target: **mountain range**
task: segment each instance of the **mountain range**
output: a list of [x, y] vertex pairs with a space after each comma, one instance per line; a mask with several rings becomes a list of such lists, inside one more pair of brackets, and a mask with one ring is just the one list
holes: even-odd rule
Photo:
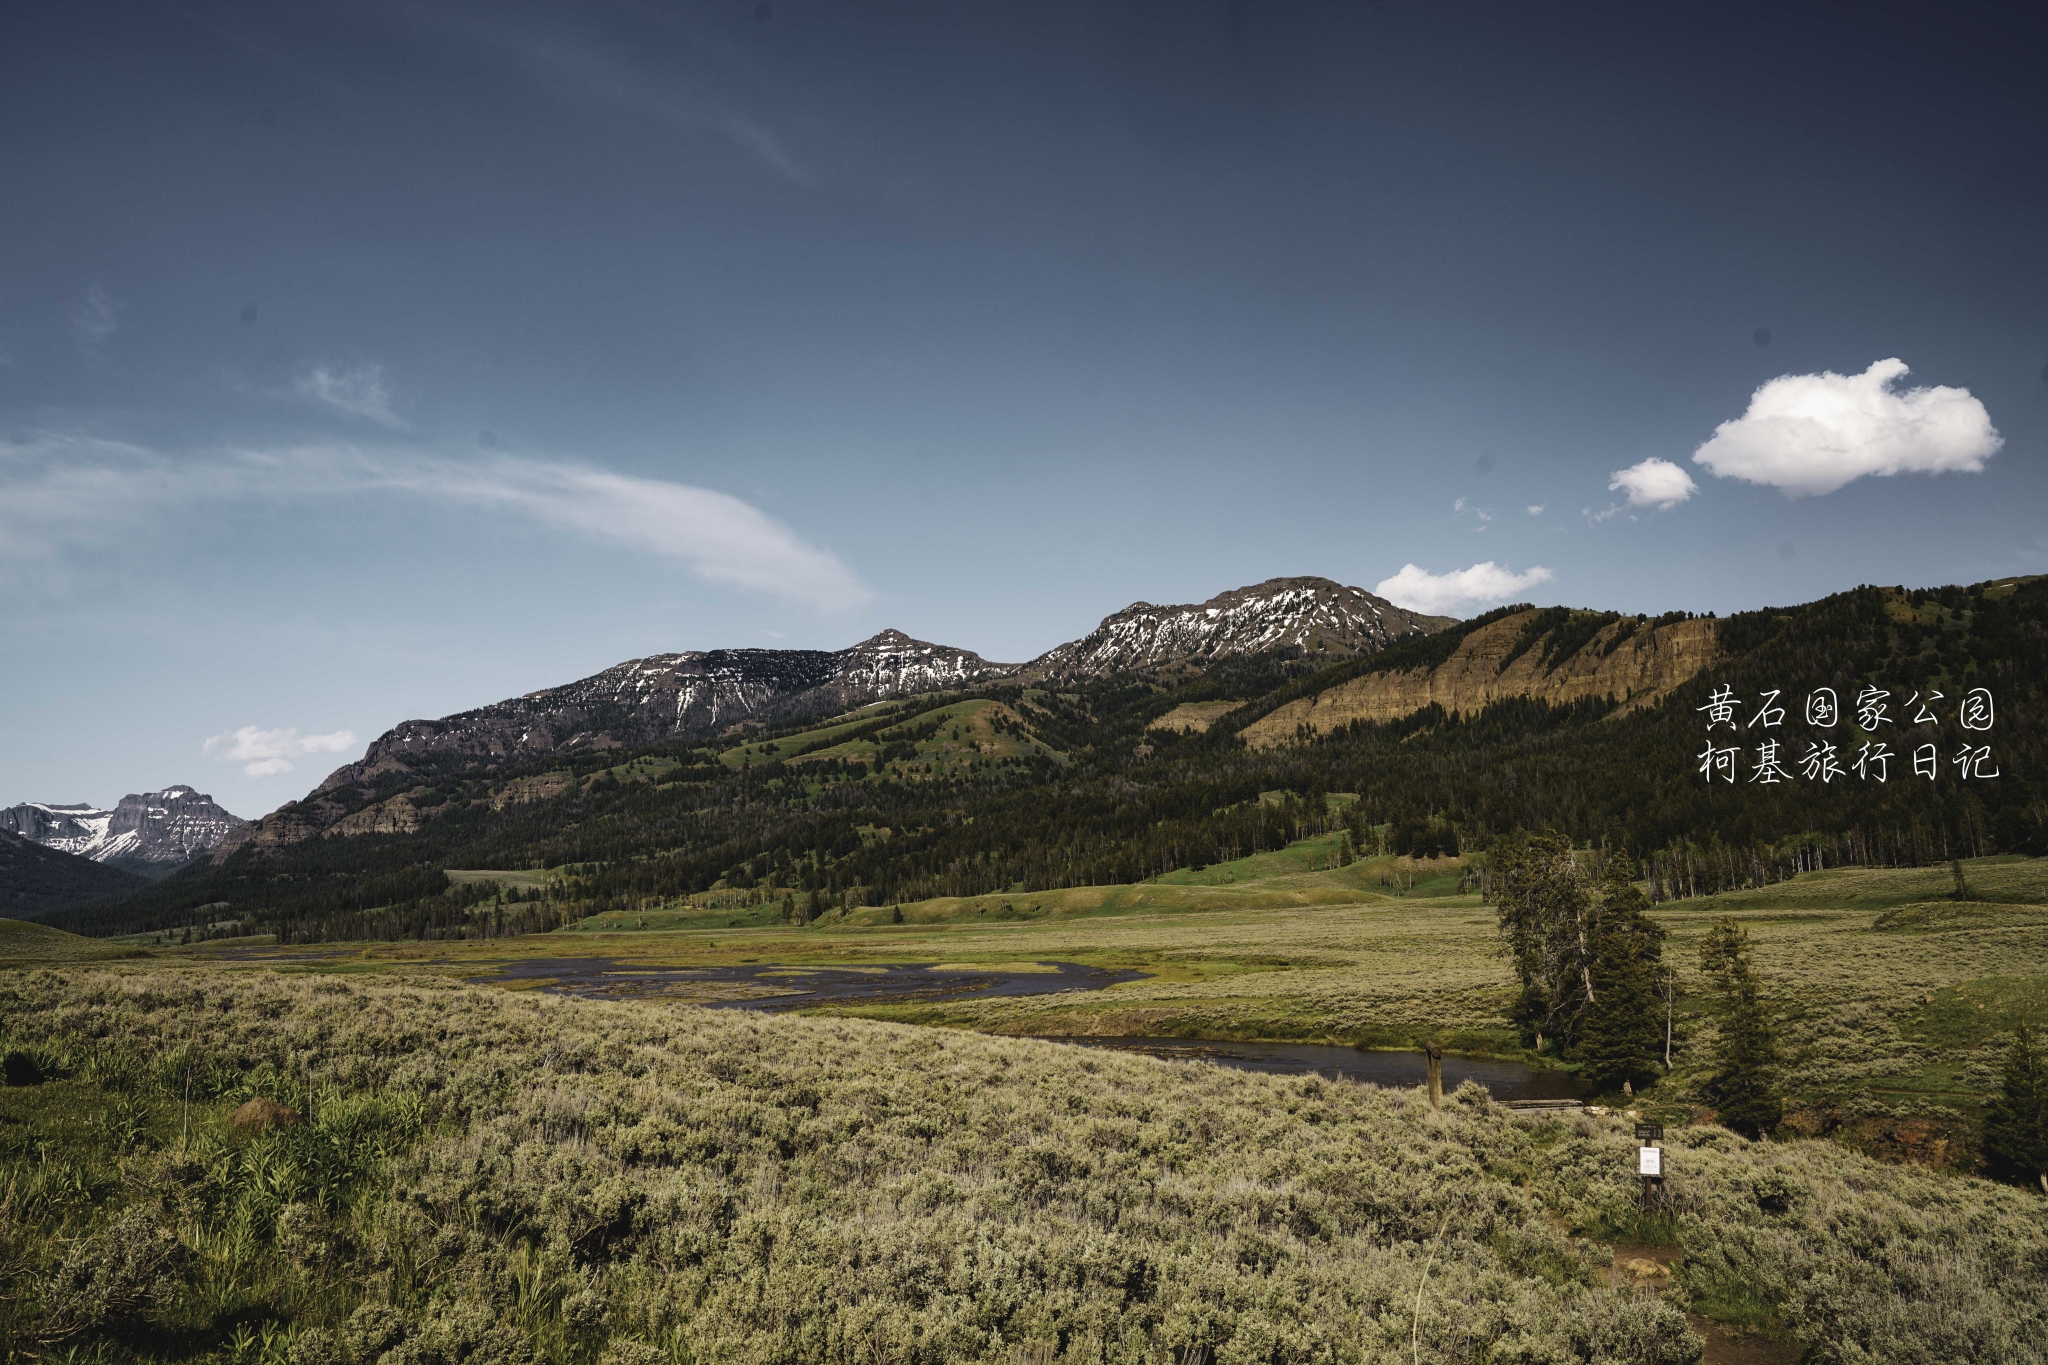
[[[714, 889], [748, 916], [806, 920], [828, 908], [1129, 882], [1269, 850], [1338, 821], [1361, 850], [1485, 849], [1510, 830], [1547, 828], [1629, 851], [1647, 866], [1654, 894], [1708, 894], [1818, 865], [1917, 865], [1994, 852], [2048, 854], [2048, 733], [2035, 724], [2048, 674], [2048, 578], [1929, 589], [1862, 587], [1805, 604], [1706, 618], [1513, 605], [1440, 627], [1333, 584], [1287, 579], [1183, 608], [1133, 604], [1081, 639], [1020, 666], [887, 634], [845, 651], [731, 651], [661, 656], [447, 719], [399, 726], [306, 798], [229, 832], [215, 853], [134, 894], [45, 917], [97, 933], [266, 926], [292, 941], [517, 933]], [[1799, 758], [1789, 778], [1769, 784], [1701, 769], [1716, 743], [1743, 746], [1746, 766], [1763, 732], [1708, 736], [1709, 691], [1792, 701], [1781, 751]], [[1864, 736], [1797, 719], [1823, 693], [1948, 701], [1888, 733], [1893, 765], [1851, 769]], [[476, 871], [554, 869], [546, 896], [493, 897]], [[1979, 691], [1997, 696], [1996, 733], [1971, 728], [1954, 700]], [[1939, 772], [1922, 769], [1910, 741], [1940, 751]]]
[[144, 877], [161, 878], [193, 858], [216, 849], [233, 829], [246, 823], [188, 785], [175, 785], [160, 791], [126, 795], [112, 810], [84, 804], [23, 803], [0, 810], [0, 831], [53, 851], [86, 859]]

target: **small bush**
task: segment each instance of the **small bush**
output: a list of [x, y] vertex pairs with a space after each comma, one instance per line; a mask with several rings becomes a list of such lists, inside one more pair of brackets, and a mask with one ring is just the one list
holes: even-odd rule
[[8, 1087], [23, 1087], [41, 1084], [47, 1078], [39, 1059], [27, 1051], [16, 1049], [7, 1051], [0, 1059], [0, 1076]]
[[130, 1209], [100, 1231], [75, 1242], [42, 1292], [42, 1340], [55, 1343], [90, 1333], [122, 1333], [150, 1321], [159, 1310], [176, 1300], [180, 1287], [179, 1275], [188, 1253], [161, 1211], [147, 1206]]

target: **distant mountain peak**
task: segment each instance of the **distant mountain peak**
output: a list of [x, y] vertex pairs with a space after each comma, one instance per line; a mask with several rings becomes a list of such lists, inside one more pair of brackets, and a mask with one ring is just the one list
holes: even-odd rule
[[889, 629], [839, 651], [742, 648], [667, 653], [626, 660], [589, 677], [434, 720], [406, 720], [372, 742], [361, 760], [335, 770], [299, 809], [275, 813], [226, 842], [215, 855], [222, 859], [246, 842], [289, 842], [319, 831], [346, 813], [346, 804], [327, 795], [396, 775], [430, 772], [449, 759], [472, 762], [526, 761], [557, 753], [714, 736], [737, 726], [804, 713], [837, 710], [917, 692], [983, 683], [1011, 675], [1018, 666], [990, 663], [971, 651], [919, 640], [899, 630]]
[[1405, 610], [1367, 591], [1318, 576], [1276, 578], [1221, 593], [1203, 603], [1165, 606], [1140, 601], [1104, 619], [1089, 636], [1054, 649], [1026, 667], [1027, 676], [1055, 681], [1078, 681], [1116, 671], [1191, 664], [1280, 648], [1299, 648], [1316, 657], [1335, 658], [1378, 650], [1399, 640], [1443, 629], [1451, 621]]
[[216, 849], [233, 829], [245, 823], [187, 784], [153, 792], [128, 794], [111, 811], [84, 804], [26, 803], [0, 810], [0, 830], [45, 847], [148, 876], [162, 876], [199, 854]]

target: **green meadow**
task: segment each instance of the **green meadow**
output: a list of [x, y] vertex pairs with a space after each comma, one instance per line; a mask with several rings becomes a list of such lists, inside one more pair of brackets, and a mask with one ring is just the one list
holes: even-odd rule
[[[719, 890], [520, 939], [273, 948], [258, 939], [138, 950], [0, 923], [0, 1044], [22, 1084], [0, 1089], [0, 1332], [18, 1360], [655, 1365], [707, 1361], [1672, 1361], [2041, 1361], [2048, 1336], [2048, 1242], [2037, 1196], [1976, 1178], [1976, 1133], [2004, 1044], [2021, 1020], [2048, 1026], [2048, 863], [1990, 858], [1938, 869], [1825, 871], [1763, 889], [1657, 907], [1679, 980], [1671, 1074], [1638, 1095], [1604, 1102], [1669, 1124], [1669, 1201], [1643, 1215], [1624, 1114], [1523, 1117], [1465, 1091], [1437, 1115], [1416, 1094], [1057, 1047], [1024, 1035], [1145, 1035], [1447, 1048], [1529, 1061], [1506, 1018], [1511, 976], [1471, 858], [1343, 858], [1341, 835], [1133, 885], [856, 907], [793, 926], [775, 901]], [[508, 963], [579, 956], [641, 967], [855, 968], [889, 963], [1041, 971], [1063, 961], [1143, 973], [1099, 992], [819, 1007], [797, 1017], [700, 1010], [719, 983], [619, 1002], [563, 998], [498, 975]], [[1701, 1085], [1714, 1030], [1696, 959], [1701, 935], [1724, 915], [1746, 926], [1785, 1048], [1789, 1119], [1775, 1142], [1748, 1143], [1714, 1124]], [[259, 1096], [290, 1105], [299, 1124], [250, 1134], [229, 1118]], [[543, 888], [544, 874], [457, 873], [456, 879]]]
[[[1437, 1042], [1457, 1051], [1553, 1064], [1525, 1052], [1507, 1021], [1511, 976], [1471, 858], [1365, 858], [1341, 865], [1340, 835], [1321, 835], [1273, 852], [1134, 884], [836, 909], [809, 926], [787, 923], [780, 899], [727, 890], [584, 919], [556, 933], [513, 940], [291, 949], [293, 971], [436, 971], [486, 983], [507, 960], [593, 955], [651, 967], [969, 962], [1010, 967], [1064, 961], [1145, 974], [1105, 990], [1054, 995], [822, 1006], [822, 1012], [1012, 1035], [1074, 1035], [1295, 1040], [1398, 1049]], [[2048, 1026], [2048, 862], [2018, 858], [1967, 860], [1962, 901], [1950, 869], [1829, 869], [1759, 890], [1664, 904], [1656, 910], [1678, 978], [1671, 1074], [1636, 1102], [1669, 1118], [1707, 1117], [1699, 1067], [1714, 1037], [1696, 953], [1706, 927], [1728, 916], [1747, 928], [1788, 1056], [1783, 1079], [1796, 1127], [1892, 1157], [1966, 1167], [2002, 1046], [2022, 1019]], [[251, 964], [267, 955], [260, 945], [226, 946], [223, 950]]]

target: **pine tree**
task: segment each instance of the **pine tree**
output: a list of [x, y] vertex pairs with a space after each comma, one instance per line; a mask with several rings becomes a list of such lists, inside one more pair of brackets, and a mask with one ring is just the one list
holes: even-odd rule
[[1647, 896], [1634, 884], [1636, 865], [1624, 852], [1609, 858], [1591, 953], [1592, 996], [1579, 1033], [1577, 1053], [1587, 1078], [1602, 1091], [1649, 1084], [1660, 1076], [1665, 1017], [1658, 991], [1664, 930], [1649, 919]]
[[1527, 1042], [1539, 1052], [1554, 1039], [1560, 1052], [1569, 1053], [1576, 1045], [1582, 1017], [1596, 995], [1591, 977], [1592, 903], [1584, 878], [1576, 866], [1571, 841], [1564, 835], [1548, 832], [1534, 835], [1518, 834], [1502, 841], [1493, 856], [1493, 890], [1500, 934], [1509, 942], [1521, 988], [1511, 1014]]
[[1729, 918], [1710, 929], [1702, 949], [1702, 967], [1720, 998], [1720, 1033], [1714, 1072], [1707, 1087], [1725, 1125], [1749, 1136], [1758, 1138], [1775, 1128], [1782, 1118], [1783, 1102], [1777, 1087], [1778, 1053], [1774, 1031], [1761, 995], [1760, 984], [1749, 959], [1747, 932]]
[[2039, 1037], [2023, 1022], [2007, 1050], [2000, 1092], [1988, 1107], [1984, 1132], [1984, 1149], [1994, 1172], [2006, 1178], [2028, 1183], [2039, 1181], [2048, 1192], [2048, 1053]]

